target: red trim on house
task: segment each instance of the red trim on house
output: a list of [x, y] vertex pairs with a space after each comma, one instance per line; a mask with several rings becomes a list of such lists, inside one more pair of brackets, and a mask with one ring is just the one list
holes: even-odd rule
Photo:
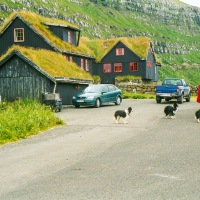
[[122, 72], [122, 63], [114, 63], [114, 72]]
[[124, 48], [116, 48], [116, 56], [123, 56], [124, 54]]
[[129, 66], [130, 72], [138, 71], [138, 62], [130, 62]]
[[103, 73], [111, 73], [112, 70], [111, 63], [107, 63], [103, 64]]

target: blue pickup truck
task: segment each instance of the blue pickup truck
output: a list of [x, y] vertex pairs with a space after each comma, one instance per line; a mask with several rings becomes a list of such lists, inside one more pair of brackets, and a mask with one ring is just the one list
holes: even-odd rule
[[156, 93], [156, 101], [157, 103], [161, 103], [162, 99], [164, 99], [167, 101], [168, 101], [172, 99], [177, 99], [177, 102], [181, 104], [182, 102], [183, 104], [183, 99], [186, 99], [186, 102], [190, 102], [190, 86], [186, 84], [184, 80], [183, 79], [175, 78], [167, 78], [163, 80], [162, 85], [156, 85], [155, 91]]

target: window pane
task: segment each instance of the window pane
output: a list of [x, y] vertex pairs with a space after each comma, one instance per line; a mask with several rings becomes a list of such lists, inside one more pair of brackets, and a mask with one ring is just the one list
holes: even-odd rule
[[114, 71], [117, 72], [122, 72], [122, 63], [115, 63], [114, 66]]
[[105, 64], [103, 64], [103, 72], [106, 73], [110, 73], [111, 71], [111, 64], [109, 63]]
[[117, 56], [121, 56], [124, 55], [124, 48], [117, 48], [116, 50], [116, 54]]
[[69, 61], [72, 62], [73, 62], [73, 56], [69, 56]]
[[89, 71], [89, 64], [88, 59], [85, 59], [85, 70], [88, 71]]
[[14, 42], [23, 42], [24, 40], [24, 29], [20, 28], [16, 28], [18, 29], [14, 29]]
[[81, 68], [84, 69], [84, 60], [85, 59], [81, 58]]
[[71, 45], [72, 41], [72, 31], [68, 31], [68, 41]]
[[132, 71], [138, 71], [138, 63], [136, 62], [131, 62], [130, 65], [130, 71], [134, 72]]

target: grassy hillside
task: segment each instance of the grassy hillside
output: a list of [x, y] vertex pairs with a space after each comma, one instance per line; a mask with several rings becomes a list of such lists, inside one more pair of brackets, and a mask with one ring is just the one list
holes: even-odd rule
[[130, 3], [118, 3], [121, 1], [101, 0], [50, 0], [46, 1], [34, 0], [36, 1], [28, 0], [26, 3], [22, 4], [20, 0], [15, 0], [15, 4], [10, 0], [1, 0], [0, 9], [0, 19], [3, 24], [4, 17], [6, 17], [15, 10], [25, 9], [53, 18], [63, 19], [78, 26], [82, 31], [82, 36], [90, 38], [96, 38], [105, 39], [119, 37], [148, 37], [152, 42], [157, 56], [162, 62], [162, 67], [159, 68], [159, 79], [161, 80], [165, 77], [180, 77], [185, 78], [188, 83], [192, 85], [200, 84], [200, 31], [200, 9], [193, 7], [189, 7], [178, 0], [171, 0], [167, 1], [161, 0], [157, 1], [153, 0], [127, 1]]

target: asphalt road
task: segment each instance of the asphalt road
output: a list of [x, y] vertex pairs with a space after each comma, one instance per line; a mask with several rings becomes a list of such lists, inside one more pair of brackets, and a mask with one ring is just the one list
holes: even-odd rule
[[[179, 109], [175, 119], [165, 119], [163, 111], [165, 106], [169, 103], [156, 104], [154, 100], [124, 100], [121, 105], [117, 106], [111, 105], [98, 108], [66, 108], [61, 112], [55, 114], [64, 120], [67, 125], [59, 128], [55, 128], [25, 140], [5, 145], [0, 147], [0, 199], [3, 200], [196, 200], [200, 199], [200, 125], [194, 118], [194, 112], [200, 108], [200, 104], [194, 102], [179, 104]], [[128, 119], [129, 124], [115, 124], [113, 119], [113, 114], [116, 109], [124, 109], [131, 105], [133, 108], [132, 116]]]

